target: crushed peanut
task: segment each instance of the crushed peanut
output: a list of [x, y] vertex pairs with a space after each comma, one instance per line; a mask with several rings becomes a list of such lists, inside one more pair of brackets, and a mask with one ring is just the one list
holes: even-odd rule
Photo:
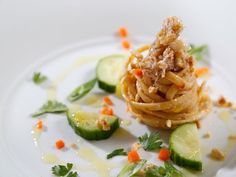
[[216, 102], [214, 104], [215, 106], [229, 108], [233, 107], [233, 106], [232, 102], [226, 100], [225, 97], [221, 96], [220, 96]]
[[210, 138], [211, 137], [211, 133], [210, 132], [206, 132], [203, 136], [203, 138]]
[[136, 151], [142, 147], [143, 146], [139, 143], [137, 142], [133, 144], [132, 145], [131, 149]]
[[225, 158], [225, 154], [220, 150], [216, 148], [213, 148], [211, 151], [210, 156], [212, 159], [217, 160], [224, 160]]
[[79, 149], [78, 148], [77, 144], [73, 143], [70, 145], [72, 149], [73, 148], [75, 150]]
[[166, 126], [169, 128], [171, 128], [172, 124], [171, 120], [168, 119], [166, 122]]
[[230, 134], [228, 137], [229, 140], [236, 140], [236, 134]]
[[199, 120], [197, 120], [196, 123], [197, 128], [200, 129], [202, 126], [201, 121]]

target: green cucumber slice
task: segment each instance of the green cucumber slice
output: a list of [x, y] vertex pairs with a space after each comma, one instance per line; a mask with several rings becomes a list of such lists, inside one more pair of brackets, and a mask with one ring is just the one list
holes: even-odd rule
[[[104, 115], [96, 113], [79, 111], [80, 112], [73, 113], [69, 111], [67, 113], [67, 118], [69, 123], [74, 130], [76, 134], [88, 140], [100, 140], [109, 138], [118, 127], [119, 129], [119, 120], [118, 118], [114, 116]], [[109, 126], [111, 128], [108, 130], [104, 130], [96, 124], [98, 120], [105, 120]]]
[[96, 70], [96, 74], [98, 82], [98, 86], [102, 89], [108, 92], [113, 93], [116, 91], [116, 86], [122, 74], [125, 64], [127, 60], [127, 56], [123, 55], [118, 55], [118, 54], [116, 55], [111, 55], [101, 59], [97, 65]]
[[195, 123], [188, 123], [190, 124], [185, 124], [175, 129], [172, 133], [169, 140], [170, 144], [171, 158], [176, 164], [180, 166], [187, 167], [194, 170], [202, 170], [202, 165], [200, 148], [200, 144], [199, 139], [198, 130]]

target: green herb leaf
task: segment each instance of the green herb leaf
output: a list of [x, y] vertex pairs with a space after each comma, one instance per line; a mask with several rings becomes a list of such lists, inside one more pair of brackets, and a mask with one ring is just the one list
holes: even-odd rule
[[32, 79], [35, 84], [40, 84], [48, 79], [47, 78], [47, 77], [43, 75], [39, 72], [38, 72], [34, 73], [34, 74]]
[[96, 79], [92, 79], [94, 80], [91, 80], [81, 85], [72, 91], [68, 97], [68, 100], [71, 102], [73, 102], [81, 98], [91, 91], [95, 85], [97, 80]]
[[164, 167], [159, 167], [155, 166], [151, 168], [147, 168], [149, 169], [145, 171], [145, 177], [164, 177], [166, 175], [166, 171]]
[[152, 132], [149, 136], [146, 132], [143, 136], [139, 137], [138, 138], [138, 139], [140, 143], [143, 147], [145, 151], [150, 151], [158, 149], [160, 149], [162, 144], [162, 139], [161, 141], [159, 133], [155, 132]]
[[72, 169], [73, 165], [74, 164], [68, 163], [67, 162], [67, 166], [61, 165], [59, 165], [52, 167], [52, 173], [57, 176], [64, 176]]
[[115, 156], [126, 156], [127, 154], [128, 153], [123, 150], [125, 149], [117, 149], [111, 152], [111, 153], [107, 155], [107, 159], [113, 158]]
[[124, 166], [124, 167], [120, 172], [117, 177], [132, 177], [139, 171], [143, 168], [147, 161], [146, 160], [142, 160], [136, 163], [130, 163]]
[[184, 175], [178, 170], [169, 162], [165, 162], [164, 165], [164, 167], [160, 166], [160, 167], [154, 165], [153, 167], [149, 168], [145, 171], [145, 177], [184, 177]]
[[32, 114], [32, 117], [36, 117], [47, 113], [62, 113], [67, 111], [68, 110], [67, 106], [59, 102], [50, 100], [47, 102], [40, 108], [39, 109], [38, 111]]
[[191, 49], [187, 52], [199, 61], [204, 60], [209, 56], [209, 53], [208, 46], [206, 45], [197, 46], [191, 45]]
[[78, 177], [78, 176], [77, 172], [72, 172], [72, 171], [66, 176], [69, 177]]
[[183, 173], [174, 167], [170, 162], [166, 161], [164, 164], [164, 166], [166, 170], [166, 176], [164, 177], [174, 177], [172, 176], [177, 177], [184, 177]]

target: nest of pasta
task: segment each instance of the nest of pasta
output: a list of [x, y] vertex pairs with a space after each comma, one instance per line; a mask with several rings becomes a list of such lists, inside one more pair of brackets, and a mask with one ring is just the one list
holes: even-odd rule
[[[125, 73], [121, 81], [122, 90], [122, 94], [127, 103], [129, 111], [143, 122], [148, 125], [159, 128], [173, 128], [184, 123], [197, 121], [203, 117], [210, 110], [211, 102], [204, 88], [205, 82], [198, 86], [196, 75], [194, 73], [194, 58], [188, 54], [189, 47], [178, 37], [183, 29], [183, 25], [177, 17], [169, 17], [164, 21], [163, 26], [152, 45], [148, 45], [138, 49], [131, 54], [127, 63]], [[145, 58], [142, 53], [142, 52], [147, 51]]]

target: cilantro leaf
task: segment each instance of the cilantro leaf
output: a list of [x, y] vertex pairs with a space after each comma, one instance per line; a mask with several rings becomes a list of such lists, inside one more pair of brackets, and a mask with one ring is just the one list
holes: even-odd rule
[[98, 80], [94, 79], [92, 80], [91, 80], [79, 86], [75, 89], [69, 94], [68, 99], [71, 102], [73, 102], [81, 98], [91, 91], [95, 85], [97, 81]]
[[67, 162], [67, 166], [61, 165], [59, 165], [52, 167], [52, 173], [56, 176], [64, 176], [72, 169], [73, 165], [74, 164], [68, 163]]
[[146, 171], [145, 172], [145, 177], [184, 177], [184, 175], [169, 162], [166, 161], [164, 164], [164, 167], [162, 166], [159, 167], [155, 165], [153, 167], [149, 168], [148, 167]]
[[117, 177], [132, 177], [139, 171], [143, 168], [147, 161], [146, 160], [142, 160], [136, 163], [129, 163], [123, 167], [123, 168], [119, 173]]
[[32, 117], [36, 117], [47, 113], [59, 113], [66, 112], [68, 110], [67, 106], [61, 103], [56, 101], [48, 100], [38, 111], [32, 114]]
[[164, 166], [166, 170], [166, 177], [174, 177], [172, 176], [177, 177], [184, 177], [183, 173], [174, 167], [170, 162], [166, 161], [165, 160]]
[[128, 153], [123, 150], [125, 149], [120, 148], [122, 149], [117, 149], [113, 151], [109, 154], [107, 155], [107, 159], [109, 159], [115, 156], [126, 156], [127, 154]]
[[38, 72], [34, 73], [34, 74], [32, 78], [33, 82], [36, 84], [40, 84], [48, 79], [47, 78], [47, 77], [43, 75], [39, 72]]
[[138, 139], [140, 143], [143, 147], [145, 151], [150, 151], [158, 149], [160, 149], [163, 142], [162, 141], [160, 138], [160, 136], [158, 132], [152, 132], [149, 136], [146, 132], [143, 136], [139, 137], [138, 138]]
[[194, 59], [195, 57], [197, 61], [205, 60], [209, 55], [209, 50], [207, 45], [203, 45], [197, 46], [191, 45], [191, 49], [187, 52], [194, 57]]
[[69, 177], [78, 177], [78, 173], [76, 172], [72, 172], [72, 171], [66, 176]]

